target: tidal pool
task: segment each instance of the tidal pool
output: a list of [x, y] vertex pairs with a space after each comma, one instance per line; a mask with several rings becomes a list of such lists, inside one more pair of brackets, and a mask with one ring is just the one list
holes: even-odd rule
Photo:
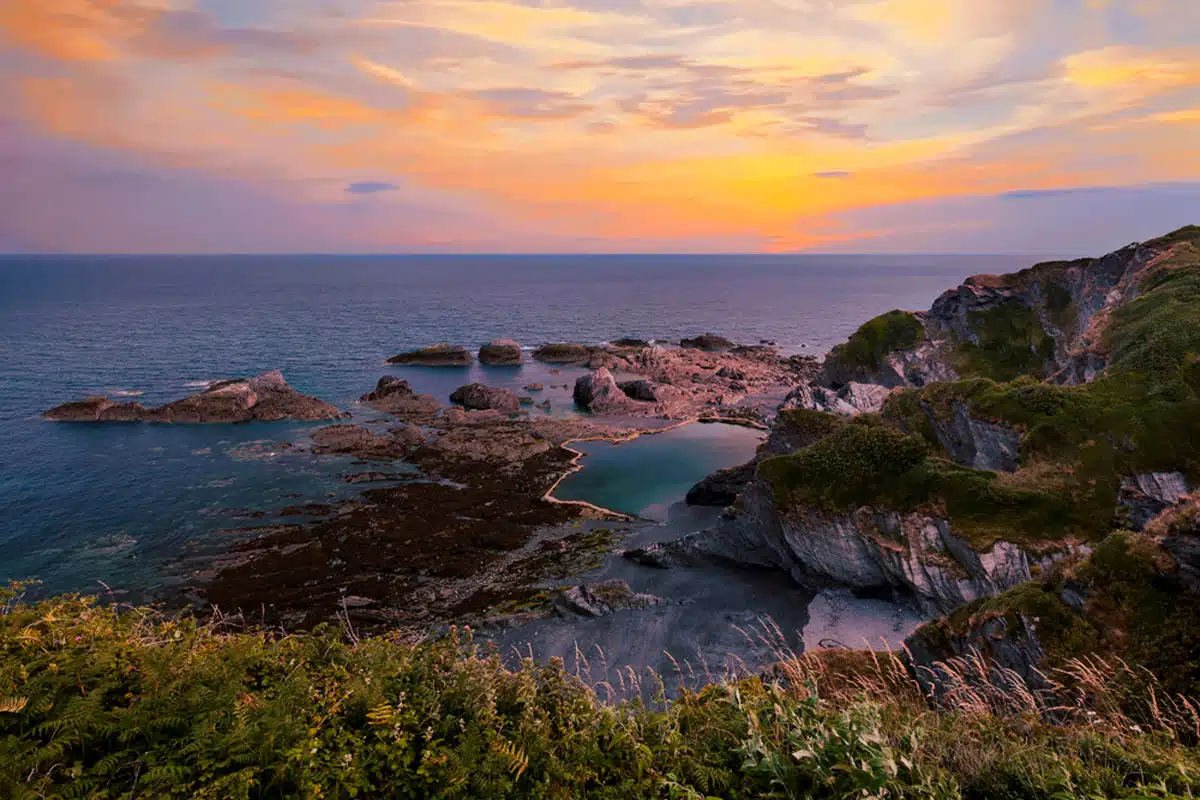
[[745, 463], [753, 457], [764, 436], [762, 431], [741, 426], [717, 423], [702, 424], [696, 423], [620, 443], [599, 441], [576, 443], [569, 446], [584, 453], [581, 470], [567, 477], [554, 492], [557, 499], [583, 501], [620, 512], [657, 520], [665, 520], [668, 507], [682, 500], [693, 485], [715, 471]]

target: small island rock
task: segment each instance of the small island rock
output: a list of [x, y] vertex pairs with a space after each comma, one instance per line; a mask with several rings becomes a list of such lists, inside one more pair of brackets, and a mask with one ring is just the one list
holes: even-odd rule
[[484, 364], [498, 366], [517, 365], [523, 362], [522, 353], [520, 344], [512, 339], [497, 339], [482, 347], [478, 355], [479, 361]]
[[403, 365], [440, 366], [469, 366], [473, 360], [470, 352], [464, 347], [449, 344], [445, 341], [432, 346], [399, 354], [388, 359], [389, 363]]
[[560, 363], [564, 364], [583, 363], [589, 359], [591, 354], [591, 348], [577, 343], [554, 343], [544, 345], [533, 353], [533, 359], [547, 363]]
[[451, 401], [471, 410], [493, 410], [516, 413], [520, 408], [520, 400], [515, 393], [507, 389], [492, 387], [477, 382], [460, 387], [450, 395]]
[[617, 383], [608, 368], [602, 367], [596, 371], [578, 378], [574, 386], [573, 397], [578, 405], [594, 413], [618, 413], [630, 411], [639, 407], [640, 403], [626, 394]]

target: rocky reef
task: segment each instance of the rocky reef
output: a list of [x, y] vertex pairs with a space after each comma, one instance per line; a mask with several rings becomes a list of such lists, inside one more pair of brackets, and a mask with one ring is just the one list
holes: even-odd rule
[[94, 397], [57, 406], [44, 413], [44, 418], [55, 421], [100, 423], [110, 422], [187, 423], [239, 423], [255, 421], [315, 421], [341, 419], [349, 415], [316, 398], [300, 394], [287, 384], [280, 372], [271, 371], [253, 378], [216, 382], [201, 392], [161, 406], [149, 408], [135, 402], [117, 402], [105, 397]]

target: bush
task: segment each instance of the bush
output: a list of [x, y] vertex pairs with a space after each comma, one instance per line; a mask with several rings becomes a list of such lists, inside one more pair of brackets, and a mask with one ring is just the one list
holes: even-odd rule
[[845, 343], [834, 348], [830, 355], [830, 360], [851, 367], [857, 367], [870, 372], [878, 370], [888, 354], [896, 351], [910, 349], [917, 346], [924, 339], [924, 326], [912, 312], [894, 310], [877, 317], [862, 325]]

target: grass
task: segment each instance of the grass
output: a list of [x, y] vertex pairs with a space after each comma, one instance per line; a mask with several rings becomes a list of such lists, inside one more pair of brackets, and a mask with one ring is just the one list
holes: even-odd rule
[[999, 702], [982, 688], [939, 699], [934, 707], [894, 656], [832, 653], [797, 657], [784, 653], [774, 676], [730, 678], [668, 700], [662, 678], [625, 669], [603, 678], [556, 661], [540, 665], [527, 660], [513, 666], [461, 635], [414, 645], [324, 627], [302, 636], [238, 627], [229, 619], [168, 618], [146, 608], [109, 609], [73, 595], [25, 605], [10, 598], [0, 617], [0, 787], [11, 797], [612, 798], [1019, 798], [1187, 796], [1200, 788], [1200, 756], [1179, 719], [1151, 715], [1107, 689], [1116, 676], [1095, 669], [1097, 691], [1074, 697], [1078, 712], [1049, 725], [1045, 707]]
[[860, 327], [845, 343], [834, 348], [830, 355], [830, 360], [840, 365], [875, 372], [881, 367], [886, 356], [890, 353], [915, 347], [924, 339], [924, 326], [913, 313], [894, 309], [869, 321]]

